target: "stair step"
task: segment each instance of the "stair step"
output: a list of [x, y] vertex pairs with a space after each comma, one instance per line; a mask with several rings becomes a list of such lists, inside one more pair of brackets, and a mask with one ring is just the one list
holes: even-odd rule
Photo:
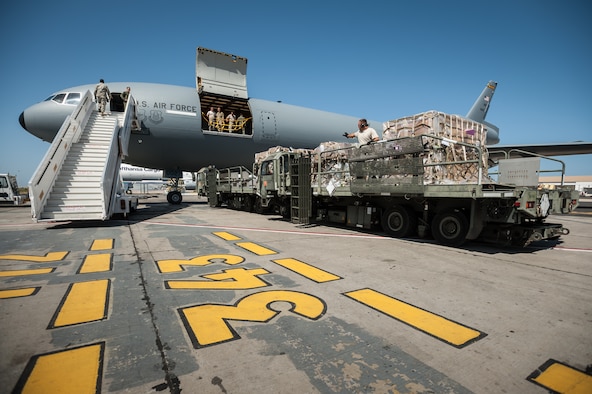
[[89, 200], [76, 200], [72, 199], [60, 200], [48, 200], [45, 211], [50, 212], [63, 212], [75, 210], [86, 209], [84, 210], [102, 211], [102, 206], [101, 201], [96, 199]]
[[82, 193], [92, 193], [90, 194], [98, 193], [102, 193], [100, 182], [75, 182], [61, 181], [55, 185], [51, 192], [59, 192]]
[[100, 200], [102, 196], [102, 192], [86, 191], [86, 192], [74, 191], [55, 191], [57, 192], [52, 191], [48, 200], [49, 201], [84, 200], [84, 201], [93, 200]]
[[88, 141], [82, 142], [84, 143], [79, 142], [73, 145], [72, 146], [70, 150], [76, 150], [93, 149], [97, 149], [102, 150], [109, 149], [110, 145], [109, 143], [100, 142], [92, 141], [94, 142]]
[[69, 185], [80, 185], [84, 184], [95, 185], [100, 185], [103, 178], [101, 174], [93, 175], [73, 175], [67, 176], [67, 174], [60, 174], [56, 180], [55, 186], [60, 186], [68, 184]]
[[59, 221], [82, 220], [104, 220], [103, 214], [102, 212], [82, 211], [70, 211], [68, 212], [45, 212], [41, 213], [41, 217], [38, 221]]
[[104, 167], [97, 165], [92, 165], [92, 163], [87, 163], [81, 162], [83, 163], [73, 164], [69, 163], [62, 166], [62, 172], [67, 172], [71, 174], [83, 175], [90, 174], [97, 174], [102, 175], [103, 171], [104, 171]]
[[106, 153], [94, 152], [79, 153], [77, 152], [71, 152], [71, 153], [68, 157], [67, 162], [78, 161], [83, 161], [88, 160], [92, 161], [101, 160], [104, 162], [106, 161], [107, 155]]

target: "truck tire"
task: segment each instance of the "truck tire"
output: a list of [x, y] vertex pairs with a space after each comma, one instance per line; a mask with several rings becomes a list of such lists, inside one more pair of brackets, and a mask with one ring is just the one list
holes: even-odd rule
[[261, 198], [257, 197], [256, 198], [254, 205], [254, 209], [255, 213], [259, 214], [263, 214], [266, 213], [267, 209], [266, 207], [263, 207], [262, 203]]
[[290, 219], [291, 215], [291, 208], [288, 204], [284, 202], [280, 202], [279, 205], [279, 212], [283, 219]]
[[252, 212], [254, 203], [253, 204], [253, 199], [251, 196], [247, 196], [244, 198], [243, 205], [243, 210], [247, 212]]
[[466, 236], [468, 232], [469, 224], [467, 218], [462, 212], [455, 210], [449, 210], [437, 214], [432, 221], [431, 229], [434, 239], [441, 244], [451, 246], [461, 246], [466, 240]]
[[405, 206], [395, 205], [385, 210], [385, 211], [381, 219], [381, 224], [384, 231], [390, 236], [397, 238], [407, 237], [413, 235], [417, 229], [417, 217], [411, 209]]

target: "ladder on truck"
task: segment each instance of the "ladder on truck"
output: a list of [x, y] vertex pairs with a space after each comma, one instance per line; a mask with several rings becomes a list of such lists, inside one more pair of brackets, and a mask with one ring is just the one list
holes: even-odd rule
[[90, 91], [87, 91], [74, 111], [64, 122], [43, 159], [29, 183], [31, 206], [33, 220], [40, 221], [108, 220], [115, 212], [126, 215], [137, 207], [137, 198], [125, 195], [119, 173], [121, 161], [126, 155], [135, 111], [133, 98], [130, 98], [124, 112], [115, 112], [102, 116], [97, 110]]
[[311, 160], [310, 156], [291, 157], [291, 181], [290, 214], [292, 223], [297, 224], [306, 225], [310, 224], [310, 219], [312, 207], [311, 176]]

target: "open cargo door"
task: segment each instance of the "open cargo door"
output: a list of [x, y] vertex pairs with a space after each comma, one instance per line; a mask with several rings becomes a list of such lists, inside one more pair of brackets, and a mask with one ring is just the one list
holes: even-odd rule
[[236, 98], [248, 99], [246, 83], [246, 77], [247, 59], [239, 56], [224, 53], [200, 47], [198, 47], [196, 57], [196, 81], [199, 94], [211, 94], [215, 95], [228, 96]]

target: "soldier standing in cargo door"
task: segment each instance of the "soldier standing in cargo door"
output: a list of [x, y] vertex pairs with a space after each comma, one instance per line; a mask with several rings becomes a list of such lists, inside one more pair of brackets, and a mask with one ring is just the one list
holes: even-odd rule
[[215, 123], [214, 125], [215, 121], [216, 112], [214, 111], [214, 107], [212, 106], [206, 115], [208, 119], [209, 129], [209, 131], [213, 131], [214, 129]]
[[228, 122], [228, 130], [231, 134], [233, 131], [234, 123], [236, 119], [233, 111], [231, 111], [229, 115], [225, 118]]
[[132, 89], [128, 86], [120, 95], [120, 97], [123, 101], [123, 104], [124, 112], [127, 105], [127, 101], [128, 102], [131, 90]]
[[344, 133], [343, 136], [347, 138], [353, 138], [358, 137], [358, 141], [360, 145], [365, 145], [370, 143], [379, 141], [379, 137], [375, 129], [371, 128], [368, 124], [366, 119], [360, 119], [358, 122], [358, 131], [351, 133]]
[[103, 79], [100, 79], [100, 83], [96, 86], [94, 94], [96, 102], [99, 104], [99, 109], [101, 116], [105, 116], [105, 108], [110, 99], [111, 95], [110, 91], [108, 87], [105, 83]]
[[218, 131], [223, 131], [224, 129], [224, 122], [225, 124], [224, 114], [221, 109], [222, 108], [218, 107], [218, 111], [216, 113], [216, 119], [217, 127]]

